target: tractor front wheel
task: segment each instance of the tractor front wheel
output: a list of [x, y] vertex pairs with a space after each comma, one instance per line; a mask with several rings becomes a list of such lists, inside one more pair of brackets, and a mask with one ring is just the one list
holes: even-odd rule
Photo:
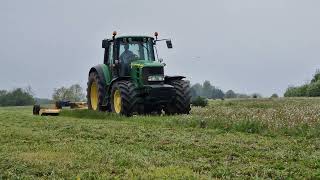
[[166, 105], [166, 107], [164, 107], [165, 114], [169, 115], [178, 114], [189, 114], [190, 110], [191, 110], [190, 106], [191, 100], [191, 94], [189, 82], [182, 80], [172, 80], [172, 81], [167, 84], [169, 84], [173, 86], [175, 90], [175, 97], [172, 102]]
[[132, 82], [124, 80], [117, 82], [113, 85], [111, 92], [111, 98], [110, 96], [111, 102], [111, 108], [114, 113], [127, 116], [132, 116], [133, 112], [136, 110], [138, 102], [138, 94], [136, 90], [135, 86]]

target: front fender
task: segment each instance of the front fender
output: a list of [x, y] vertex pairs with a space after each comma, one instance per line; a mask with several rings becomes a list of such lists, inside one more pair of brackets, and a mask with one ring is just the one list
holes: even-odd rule
[[165, 83], [167, 83], [173, 80], [181, 80], [187, 77], [183, 76], [165, 76], [164, 79]]
[[110, 97], [111, 93], [111, 92], [113, 84], [119, 81], [124, 80], [129, 80], [132, 78], [129, 76], [123, 76], [121, 77], [117, 77], [111, 80], [110, 85], [108, 85], [107, 91], [107, 95], [108, 93]]

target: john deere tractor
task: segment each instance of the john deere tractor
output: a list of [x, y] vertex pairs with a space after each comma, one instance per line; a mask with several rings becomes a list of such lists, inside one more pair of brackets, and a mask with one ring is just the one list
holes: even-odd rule
[[191, 98], [189, 82], [185, 81], [183, 76], [164, 76], [164, 64], [161, 59], [156, 58], [156, 44], [160, 41], [166, 41], [167, 47], [172, 48], [171, 40], [167, 39], [158, 39], [158, 33], [155, 33], [155, 37], [143, 36], [117, 36], [115, 31], [111, 39], [104, 39], [102, 42], [102, 47], [104, 50], [104, 63], [91, 68], [89, 72], [87, 94], [88, 104], [88, 108], [92, 110], [113, 112], [117, 114], [128, 116], [135, 114], [143, 114], [160, 113], [164, 112], [169, 115], [176, 114], [188, 114], [190, 110], [190, 100]]

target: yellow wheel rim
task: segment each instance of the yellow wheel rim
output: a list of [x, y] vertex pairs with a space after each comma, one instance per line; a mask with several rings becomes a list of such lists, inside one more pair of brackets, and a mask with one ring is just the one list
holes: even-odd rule
[[114, 99], [113, 97], [114, 101], [113, 99], [114, 103], [113, 101], [114, 105], [114, 109], [117, 114], [119, 114], [121, 111], [121, 97], [119, 89], [118, 91], [117, 89], [114, 93]]
[[97, 110], [98, 104], [98, 93], [97, 88], [98, 90], [97, 85], [97, 84], [98, 83], [94, 82], [91, 84], [90, 95], [91, 106], [93, 110]]

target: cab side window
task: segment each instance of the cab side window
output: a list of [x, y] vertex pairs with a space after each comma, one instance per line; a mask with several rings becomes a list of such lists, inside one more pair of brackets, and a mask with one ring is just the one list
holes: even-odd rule
[[108, 58], [108, 62], [109, 64], [113, 64], [114, 63], [113, 56], [113, 42], [110, 42], [109, 47]]

